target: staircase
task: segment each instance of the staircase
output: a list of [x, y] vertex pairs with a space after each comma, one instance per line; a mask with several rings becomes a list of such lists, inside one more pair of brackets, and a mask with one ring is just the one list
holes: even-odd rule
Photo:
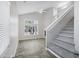
[[61, 30], [63, 31], [59, 31], [61, 32], [55, 37], [57, 38], [53, 40], [49, 43], [48, 48], [52, 51], [54, 52], [61, 57], [70, 58], [76, 57], [79, 56], [79, 53], [76, 51], [75, 50], [74, 37], [74, 19], [73, 19], [71, 20], [70, 20], [66, 26]]

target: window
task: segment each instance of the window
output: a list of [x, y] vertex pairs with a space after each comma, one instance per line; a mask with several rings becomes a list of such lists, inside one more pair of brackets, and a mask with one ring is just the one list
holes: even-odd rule
[[39, 34], [38, 33], [37, 28], [38, 30], [38, 21], [36, 20], [25, 20], [25, 34], [28, 35], [32, 35], [30, 34], [35, 35]]

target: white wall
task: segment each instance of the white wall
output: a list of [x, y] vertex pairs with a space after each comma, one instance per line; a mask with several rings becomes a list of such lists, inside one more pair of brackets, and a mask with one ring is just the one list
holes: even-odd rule
[[46, 29], [55, 19], [56, 21], [57, 16], [56, 18], [57, 14], [57, 9], [55, 8], [49, 8], [43, 11], [45, 11], [43, 14], [43, 21], [44, 29]]
[[76, 49], [79, 53], [79, 2], [77, 0], [74, 4], [74, 40], [76, 45], [75, 46]]
[[10, 15], [10, 6], [9, 2], [0, 2], [0, 58], [1, 56], [1, 55], [5, 50], [9, 44], [9, 23], [10, 17], [9, 19]]
[[11, 32], [10, 31], [11, 36], [16, 37], [18, 36], [18, 16], [17, 12], [16, 3], [15, 2], [11, 2], [10, 13], [10, 20], [11, 18], [10, 22]]
[[11, 3], [10, 6], [10, 25], [9, 23], [10, 27], [10, 46], [9, 44], [10, 48], [9, 46], [8, 56], [13, 57], [15, 56], [16, 51], [18, 44], [18, 27], [19, 29], [18, 24], [19, 26], [18, 21], [19, 23], [18, 19], [18, 15], [17, 11], [16, 2], [9, 2]]
[[42, 22], [42, 18], [41, 20], [42, 16], [40, 13], [34, 12], [32, 13], [30, 13], [22, 15], [19, 16], [19, 39], [22, 40], [27, 39], [31, 39], [35, 38], [33, 35], [24, 35], [24, 20], [29, 20], [27, 19], [34, 20], [38, 20], [38, 35], [35, 37], [38, 38], [43, 38], [43, 29], [42, 24], [43, 26]]

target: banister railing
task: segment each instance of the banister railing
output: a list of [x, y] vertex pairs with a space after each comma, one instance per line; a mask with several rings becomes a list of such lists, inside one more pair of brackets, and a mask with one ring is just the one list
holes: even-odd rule
[[70, 12], [70, 11], [73, 7], [73, 5], [71, 5], [65, 12], [54, 21], [46, 28], [46, 31], [50, 31], [55, 25], [56, 24], [61, 20], [62, 20], [63, 17]]

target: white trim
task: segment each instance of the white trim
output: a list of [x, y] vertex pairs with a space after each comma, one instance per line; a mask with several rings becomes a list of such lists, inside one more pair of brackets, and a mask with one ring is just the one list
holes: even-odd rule
[[29, 38], [31, 39], [26, 39], [20, 40], [22, 39], [18, 40], [21, 41], [32, 40], [44, 39], [46, 38], [39, 38], [33, 39], [35, 38]]
[[48, 48], [45, 49], [48, 51], [57, 57], [57, 58], [61, 58], [61, 57], [52, 51]]
[[74, 6], [74, 37], [75, 49], [77, 52], [78, 54], [79, 52], [79, 2], [75, 1]]

